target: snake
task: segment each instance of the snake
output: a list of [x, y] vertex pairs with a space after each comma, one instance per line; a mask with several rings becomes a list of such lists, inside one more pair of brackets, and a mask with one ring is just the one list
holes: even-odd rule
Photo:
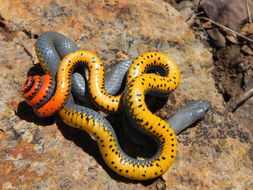
[[[138, 56], [128, 68], [126, 87], [123, 93], [118, 95], [114, 95], [108, 94], [105, 88], [105, 70], [102, 62], [97, 55], [89, 51], [81, 50], [70, 40], [65, 36], [55, 32], [46, 32], [39, 37], [36, 43], [36, 52], [42, 67], [46, 75], [40, 76], [29, 76], [26, 81], [22, 89], [23, 95], [29, 105], [32, 106], [36, 114], [41, 117], [45, 117], [50, 116], [58, 112], [61, 119], [70, 126], [84, 130], [96, 139], [102, 156], [107, 165], [118, 174], [130, 179], [139, 180], [145, 180], [155, 178], [166, 172], [176, 157], [177, 147], [177, 140], [175, 132], [170, 126], [168, 122], [153, 114], [148, 108], [145, 102], [145, 94], [149, 93], [156, 94], [166, 95], [177, 87], [179, 83], [180, 77], [179, 71], [176, 65], [170, 58], [163, 54], [156, 52], [149, 52]], [[94, 103], [102, 109], [111, 112], [121, 111], [123, 107], [130, 122], [141, 131], [152, 136], [157, 143], [158, 147], [156, 153], [150, 158], [143, 160], [133, 158], [126, 154], [121, 148], [114, 130], [110, 123], [99, 113], [91, 109], [75, 104], [71, 95], [72, 77], [73, 70], [79, 67], [87, 66], [89, 73], [89, 79], [88, 84], [89, 92]], [[151, 69], [156, 69], [160, 70], [161, 76], [146, 72]], [[176, 120], [189, 111], [185, 108], [176, 116]], [[198, 119], [189, 113], [190, 116], [183, 125], [188, 124], [190, 120]], [[206, 112], [208, 106], [205, 106], [203, 110], [202, 113]], [[182, 130], [182, 124], [180, 124], [179, 131]], [[114, 89], [112, 94], [118, 91]], [[52, 56], [55, 60], [51, 62]]]

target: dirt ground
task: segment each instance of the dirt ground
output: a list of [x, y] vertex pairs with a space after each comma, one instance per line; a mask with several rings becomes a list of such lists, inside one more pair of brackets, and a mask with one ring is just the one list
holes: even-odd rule
[[208, 0], [201, 1], [199, 0], [187, 1], [167, 0], [167, 2], [171, 3], [185, 18], [197, 37], [203, 42], [213, 54], [214, 66], [212, 73], [218, 90], [222, 95], [226, 104], [226, 108], [241, 122], [253, 133], [253, 120], [252, 116], [253, 106], [253, 99], [251, 98], [253, 94], [253, 25], [251, 17], [252, 17], [253, 3], [252, 1], [244, 1], [214, 0], [216, 1]]

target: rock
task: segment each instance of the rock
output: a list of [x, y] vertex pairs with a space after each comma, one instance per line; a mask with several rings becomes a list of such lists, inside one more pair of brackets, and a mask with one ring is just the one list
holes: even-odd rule
[[242, 104], [237, 110], [236, 108], [234, 115], [237, 117], [235, 117], [238, 123], [240, 123], [240, 126], [244, 127], [249, 129], [252, 135], [253, 135], [253, 127], [252, 123], [253, 121], [252, 114], [251, 114], [253, 111], [253, 97], [252, 97], [248, 99], [247, 100], [247, 101]]
[[[181, 15], [166, 2], [149, 0], [141, 1], [136, 0], [130, 1], [100, 1], [88, 0], [84, 3], [77, 1], [52, 1], [48, 0], [40, 1], [10, 1], [0, 0], [1, 7], [0, 12], [0, 68], [2, 72], [0, 78], [0, 158], [0, 189], [129, 189], [190, 189], [204, 189], [252, 188], [252, 137], [246, 128], [242, 128], [224, 108], [224, 102], [221, 95], [217, 92], [211, 72], [213, 67], [211, 54], [200, 41], [195, 38], [193, 32], [188, 28]], [[31, 108], [25, 104], [20, 92], [21, 87], [26, 79], [27, 73], [41, 73], [37, 65], [38, 61], [35, 54], [34, 44], [38, 35], [49, 30], [60, 32], [72, 39], [84, 49], [96, 52], [108, 67], [122, 58], [132, 58], [141, 53], [153, 50], [165, 53], [178, 63], [181, 73], [181, 86], [171, 94], [166, 106], [161, 110], [167, 118], [180, 107], [184, 105], [184, 101], [195, 99], [206, 99], [211, 101], [213, 108], [205, 119], [186, 130], [183, 134], [178, 136], [179, 142], [178, 156], [169, 171], [160, 178], [144, 182], [138, 182], [125, 179], [114, 173], [104, 164], [96, 143], [84, 132], [70, 127], [65, 124], [56, 116], [48, 118], [39, 118], [35, 116]], [[127, 140], [119, 127], [121, 118], [119, 117], [115, 120], [110, 120], [123, 140]], [[124, 146], [127, 152], [135, 151], [135, 146]], [[144, 150], [141, 146], [139, 153]]]

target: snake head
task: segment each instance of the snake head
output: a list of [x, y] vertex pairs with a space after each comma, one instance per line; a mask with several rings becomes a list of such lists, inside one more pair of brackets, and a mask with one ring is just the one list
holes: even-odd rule
[[193, 100], [188, 102], [186, 107], [187, 107], [189, 113], [191, 113], [193, 120], [196, 121], [204, 117], [206, 113], [210, 108], [211, 107], [211, 103], [209, 101], [205, 100]]

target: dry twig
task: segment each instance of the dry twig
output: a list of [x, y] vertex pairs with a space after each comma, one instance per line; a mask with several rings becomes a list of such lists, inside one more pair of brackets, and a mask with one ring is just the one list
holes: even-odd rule
[[214, 24], [232, 33], [236, 35], [241, 37], [242, 38], [251, 42], [253, 42], [253, 39], [249, 38], [248, 37], [237, 32], [229, 28], [214, 21], [206, 17], [197, 17], [197, 18], [206, 20], [212, 23], [213, 24]]
[[253, 96], [253, 82], [249, 82], [251, 83], [246, 86], [248, 86], [245, 91], [246, 92], [240, 93], [232, 98], [231, 98], [227, 104], [227, 107], [228, 111], [234, 112], [237, 108], [241, 105], [252, 96]]
[[245, 4], [246, 2], [246, 7], [249, 21], [250, 24], [252, 22], [250, 9], [248, 4], [248, 0], [244, 0], [246, 1]]

